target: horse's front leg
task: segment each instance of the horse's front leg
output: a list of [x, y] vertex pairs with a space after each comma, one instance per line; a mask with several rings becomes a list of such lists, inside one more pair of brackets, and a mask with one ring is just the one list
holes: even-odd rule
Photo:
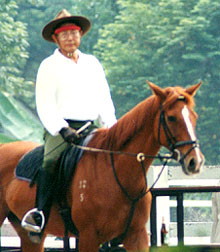
[[11, 222], [12, 225], [16, 231], [19, 237], [20, 237], [21, 243], [22, 252], [43, 252], [44, 250], [44, 241], [46, 236], [45, 234], [43, 238], [42, 236], [41, 242], [38, 244], [32, 242], [28, 236], [28, 235], [27, 231], [22, 228], [19, 222], [15, 221]]
[[124, 246], [128, 252], [149, 252], [149, 240], [147, 232], [145, 228], [143, 228], [139, 230], [130, 231], [127, 237], [124, 241]]
[[149, 237], [147, 233], [146, 226], [142, 223], [147, 223], [147, 219], [148, 221], [150, 217], [151, 206], [152, 196], [150, 192], [149, 191], [137, 206], [136, 210], [136, 214], [134, 217], [134, 221], [135, 225], [129, 231], [127, 236], [124, 241], [124, 245], [128, 252], [148, 252], [149, 250]]
[[79, 248], [79, 252], [98, 252], [99, 248], [99, 244], [97, 236], [93, 227], [87, 227], [86, 230], [82, 231], [80, 231]]

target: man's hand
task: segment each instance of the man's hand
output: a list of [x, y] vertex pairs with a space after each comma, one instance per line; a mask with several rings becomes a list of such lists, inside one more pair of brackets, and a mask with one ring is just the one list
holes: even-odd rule
[[76, 130], [69, 127], [65, 127], [61, 129], [59, 133], [60, 133], [64, 140], [69, 143], [73, 143], [74, 141], [75, 140], [79, 138], [79, 135]]

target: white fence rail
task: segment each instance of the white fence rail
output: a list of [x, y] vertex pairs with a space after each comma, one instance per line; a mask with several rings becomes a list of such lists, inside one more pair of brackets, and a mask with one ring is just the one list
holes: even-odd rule
[[[197, 193], [196, 197], [185, 195], [183, 203], [184, 207], [184, 244], [189, 245], [206, 245], [210, 244], [210, 239], [213, 221], [212, 220], [212, 206], [211, 193], [203, 193], [203, 198], [198, 199], [200, 195]], [[177, 167], [171, 166], [172, 167], [167, 167], [156, 185], [157, 188], [182, 187], [217, 186], [220, 181], [220, 166], [205, 166], [200, 174], [191, 176], [188, 176], [183, 173], [181, 167]], [[176, 215], [175, 217], [177, 203], [175, 199], [168, 196], [162, 196], [157, 198], [157, 242], [160, 246], [160, 230], [162, 222], [162, 218], [165, 218], [165, 222], [169, 233], [169, 245], [177, 245], [177, 228]], [[162, 168], [158, 166], [154, 166], [150, 168], [149, 175], [151, 184], [154, 182]], [[194, 214], [195, 216], [190, 217], [190, 214]]]

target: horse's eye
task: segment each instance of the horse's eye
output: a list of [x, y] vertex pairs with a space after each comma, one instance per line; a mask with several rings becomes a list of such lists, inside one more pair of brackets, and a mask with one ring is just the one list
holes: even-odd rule
[[176, 121], [176, 117], [172, 116], [168, 116], [168, 121], [173, 122], [175, 122]]

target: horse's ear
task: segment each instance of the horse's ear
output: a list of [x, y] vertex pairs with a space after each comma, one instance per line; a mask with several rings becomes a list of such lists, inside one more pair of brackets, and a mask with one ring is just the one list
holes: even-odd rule
[[195, 95], [197, 91], [200, 87], [202, 83], [201, 80], [200, 82], [190, 87], [185, 89], [186, 92], [192, 96], [194, 96]]
[[155, 95], [159, 96], [161, 99], [162, 100], [163, 100], [167, 97], [166, 96], [164, 89], [163, 89], [158, 86], [147, 80], [148, 81], [146, 81], [149, 86]]

